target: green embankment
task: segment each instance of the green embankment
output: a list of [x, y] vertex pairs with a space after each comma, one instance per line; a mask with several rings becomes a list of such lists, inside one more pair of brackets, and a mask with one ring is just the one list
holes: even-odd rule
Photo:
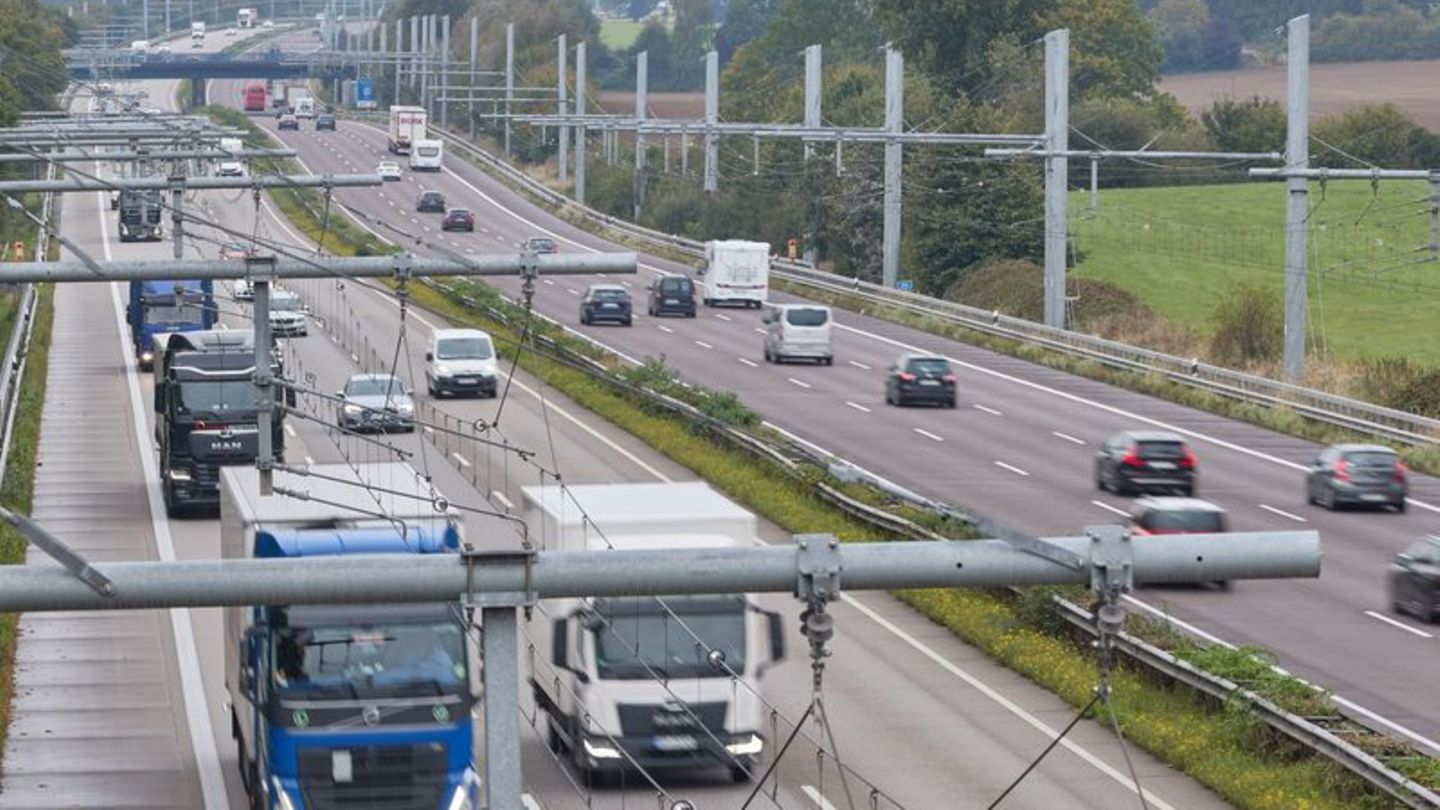
[[[1087, 191], [1071, 195], [1072, 233], [1080, 258], [1077, 275], [1109, 281], [1131, 292], [1164, 317], [1210, 335], [1209, 320], [1218, 302], [1235, 284], [1249, 282], [1269, 286], [1278, 297], [1283, 287], [1285, 189], [1279, 182], [1101, 190], [1097, 215], [1089, 216]], [[1440, 316], [1440, 253], [1430, 252], [1429, 186], [1421, 181], [1388, 181], [1373, 187], [1367, 181], [1336, 181], [1310, 185], [1310, 327], [1318, 345], [1342, 358], [1407, 357], [1428, 365], [1440, 365], [1440, 341], [1429, 339]]]

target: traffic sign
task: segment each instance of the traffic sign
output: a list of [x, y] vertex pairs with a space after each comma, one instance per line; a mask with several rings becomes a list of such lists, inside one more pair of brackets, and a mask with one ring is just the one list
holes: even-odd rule
[[896, 285], [896, 289], [903, 291], [913, 291], [914, 287], [914, 282], [911, 280], [903, 279], [901, 280], [897, 280]]
[[373, 109], [377, 105], [374, 96], [372, 80], [367, 77], [363, 77], [356, 80], [355, 85], [355, 106], [359, 109]]

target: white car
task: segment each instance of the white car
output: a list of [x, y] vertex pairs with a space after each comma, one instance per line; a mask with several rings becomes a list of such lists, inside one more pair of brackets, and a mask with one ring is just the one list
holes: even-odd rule
[[392, 161], [383, 161], [378, 164], [375, 172], [385, 180], [393, 180], [398, 181], [402, 179], [402, 174], [400, 166], [396, 163]]
[[308, 323], [303, 304], [297, 294], [282, 288], [271, 290], [269, 318], [273, 335], [277, 337], [303, 337], [308, 335]]
[[261, 28], [270, 29], [274, 28], [274, 22], [268, 19], [263, 21]]
[[225, 35], [228, 37], [233, 37], [237, 35], [237, 30], [234, 28], [228, 28]]

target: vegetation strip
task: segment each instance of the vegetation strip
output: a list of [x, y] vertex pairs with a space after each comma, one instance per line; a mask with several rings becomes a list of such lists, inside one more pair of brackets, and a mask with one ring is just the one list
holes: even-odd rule
[[[32, 508], [33, 486], [46, 384], [53, 312], [53, 285], [46, 284], [39, 287], [25, 373], [20, 381], [10, 451], [0, 484], [0, 505], [17, 512], [29, 514]], [[0, 614], [0, 759], [5, 751], [5, 737], [9, 727], [18, 614]], [[23, 564], [25, 557], [26, 542], [9, 525], [0, 525], [0, 564]]]
[[[1341, 766], [1275, 734], [1240, 703], [1218, 707], [1190, 689], [1158, 682], [1152, 673], [1125, 665], [1112, 678], [1116, 713], [1127, 738], [1240, 807], [1267, 810], [1393, 807], [1396, 802]], [[869, 524], [842, 512], [816, 494], [826, 475], [816, 468], [808, 478], [789, 475], [777, 465], [723, 440], [721, 432], [624, 390], [626, 386], [642, 387], [672, 376], [656, 363], [603, 380], [537, 352], [522, 352], [519, 365], [549, 386], [696, 473], [760, 515], [791, 532], [829, 532], [846, 541], [886, 537]], [[1078, 707], [1088, 703], [1099, 674], [1085, 641], [1073, 639], [1048, 605], [1053, 589], [1033, 589], [1023, 596], [961, 589], [899, 592], [897, 596], [962, 639]], [[463, 280], [448, 293], [420, 283], [411, 287], [413, 301], [452, 320], [490, 330], [503, 352], [516, 352], [519, 338], [515, 317], [520, 311], [487, 285]], [[691, 404], [722, 425], [743, 426], [759, 421], [734, 395], [677, 386]], [[599, 361], [604, 353], [546, 323], [531, 328], [547, 342]], [[296, 222], [307, 234], [319, 228], [313, 212], [301, 211], [312, 220]]]

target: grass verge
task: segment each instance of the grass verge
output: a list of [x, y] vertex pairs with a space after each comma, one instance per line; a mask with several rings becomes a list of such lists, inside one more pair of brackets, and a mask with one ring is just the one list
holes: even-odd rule
[[[53, 284], [40, 286], [26, 367], [19, 389], [10, 451], [0, 484], [0, 503], [9, 509], [26, 514], [31, 513], [34, 478], [46, 384], [53, 312]], [[13, 668], [18, 614], [0, 614], [0, 757], [5, 750], [5, 738], [9, 725], [13, 678]], [[0, 564], [18, 564], [24, 561], [26, 543], [8, 526], [0, 526]]]
[[[1323, 810], [1387, 808], [1395, 803], [1348, 771], [1275, 735], [1240, 705], [1218, 706], [1190, 690], [1155, 682], [1149, 673], [1123, 666], [1112, 679], [1116, 715], [1128, 738], [1239, 807], [1274, 810], [1302, 807]], [[814, 484], [722, 439], [694, 421], [627, 394], [625, 388], [532, 352], [520, 352], [519, 365], [541, 381], [699, 475], [760, 515], [791, 532], [829, 532], [844, 540], [893, 538], [835, 508], [817, 495]], [[1046, 619], [1031, 619], [1030, 598], [970, 589], [904, 591], [897, 595], [928, 618], [1077, 707], [1087, 704], [1098, 679], [1096, 664], [1086, 645]], [[520, 336], [511, 322], [488, 314], [507, 306], [490, 287], [462, 281], [453, 296], [422, 284], [411, 287], [414, 302], [456, 322], [487, 329], [504, 352], [516, 353]]]

